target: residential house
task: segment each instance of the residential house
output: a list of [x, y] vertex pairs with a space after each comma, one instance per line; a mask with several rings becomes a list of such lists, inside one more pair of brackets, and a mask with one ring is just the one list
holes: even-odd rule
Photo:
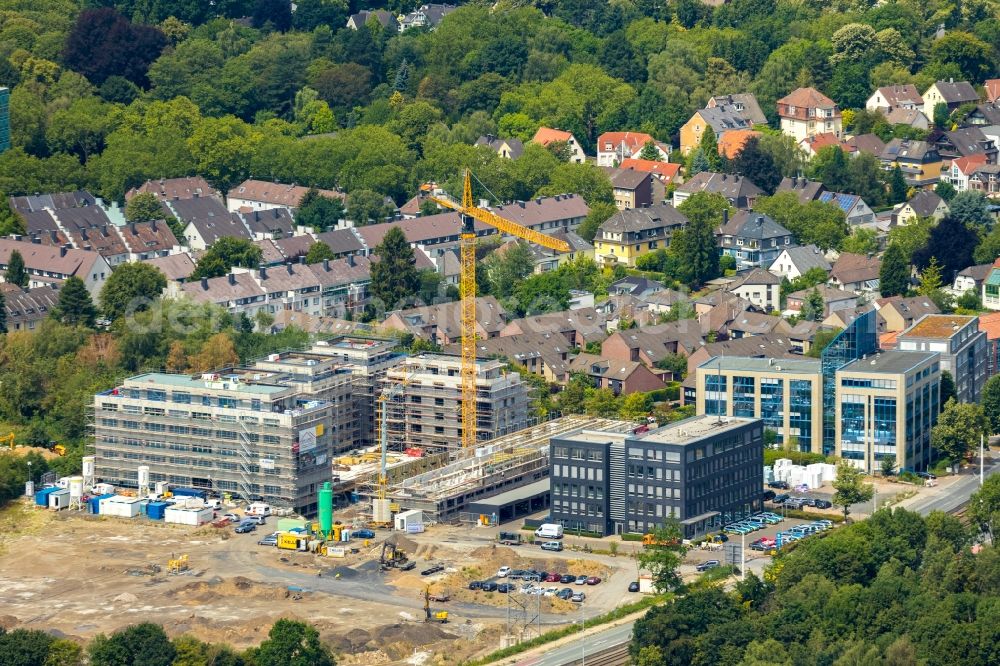
[[869, 133], [867, 134], [855, 135], [850, 137], [842, 142], [842, 147], [853, 156], [865, 153], [875, 156], [876, 158], [880, 157], [885, 148], [885, 143], [881, 138], [874, 134]]
[[968, 82], [964, 81], [955, 82], [952, 78], [947, 81], [938, 81], [930, 86], [923, 95], [923, 112], [926, 117], [933, 120], [935, 106], [940, 103], [945, 104], [950, 112], [967, 103], [975, 103], [979, 101], [979, 96], [972, 85]]
[[267, 296], [267, 309], [272, 314], [284, 310], [300, 311], [308, 315], [317, 317], [325, 314], [323, 305], [320, 281], [310, 267], [303, 262], [299, 263], [289, 263], [271, 268], [261, 267], [249, 273]]
[[[526, 243], [534, 262], [534, 273], [541, 273], [557, 269], [561, 264], [571, 261], [580, 256], [594, 259], [594, 246], [572, 231], [557, 230], [547, 234], [552, 238], [566, 242], [570, 248], [570, 252], [560, 252], [532, 243]], [[454, 268], [454, 279], [451, 283], [458, 284], [459, 261], [457, 252], [449, 250], [439, 257], [443, 259], [446, 267], [444, 272], [439, 264], [439, 271], [447, 278], [451, 275], [452, 261]], [[510, 244], [524, 241], [510, 240], [496, 251], [501, 251]]]
[[601, 345], [601, 357], [622, 362], [640, 362], [651, 368], [672, 354], [691, 355], [703, 346], [703, 338], [701, 327], [693, 320], [681, 320], [676, 322], [665, 323], [617, 331], [608, 336]]
[[282, 255], [284, 263], [300, 261], [307, 255], [310, 248], [316, 243], [316, 239], [310, 235], [301, 235], [297, 236], [292, 236], [276, 238], [271, 241]]
[[657, 374], [641, 363], [604, 358], [595, 354], [581, 353], [571, 360], [569, 364], [570, 371], [586, 374], [595, 388], [601, 389], [608, 388], [616, 395], [625, 395], [637, 392], [647, 392], [665, 388], [662, 372]]
[[400, 28], [397, 19], [391, 12], [383, 10], [362, 10], [350, 16], [345, 27], [356, 30], [365, 25], [371, 20], [377, 21], [383, 28], [390, 32], [397, 32]]
[[9, 197], [9, 204], [16, 214], [41, 211], [48, 209], [57, 210], [71, 208], [97, 206], [97, 198], [85, 189], [71, 192], [51, 193]]
[[979, 316], [979, 330], [987, 334], [987, 377], [991, 377], [996, 374], [1000, 373], [1000, 313], [994, 312], [995, 313], [984, 314]]
[[834, 205], [843, 211], [849, 225], [855, 226], [872, 224], [875, 220], [875, 213], [864, 201], [860, 196], [853, 194], [840, 193], [827, 191], [822, 193], [818, 198], [820, 202]]
[[97, 252], [62, 246], [52, 246], [9, 239], [0, 239], [0, 271], [6, 272], [12, 252], [17, 250], [22, 256], [29, 279], [29, 288], [60, 284], [70, 277], [78, 277], [83, 281], [92, 297], [96, 300], [103, 285], [111, 273], [111, 266], [103, 256]]
[[261, 311], [267, 312], [267, 296], [265, 291], [253, 278], [249, 272], [231, 272], [225, 276], [189, 281], [179, 286], [179, 295], [198, 303], [208, 303], [222, 307], [234, 315], [245, 314], [251, 318]]
[[780, 310], [780, 293], [781, 279], [763, 268], [754, 268], [741, 275], [737, 275], [737, 280], [728, 287], [729, 291], [747, 300], [763, 312], [768, 313]]
[[767, 269], [779, 277], [794, 280], [815, 267], [829, 273], [831, 266], [822, 251], [816, 245], [808, 245], [804, 246], [792, 246], [783, 248], [779, 254]]
[[823, 284], [789, 293], [786, 297], [786, 313], [800, 314], [808, 299], [814, 291], [818, 292], [823, 300], [824, 308], [819, 319], [824, 319], [837, 311], [854, 309], [857, 304], [857, 296], [852, 293], [830, 287], [830, 286]]
[[371, 261], [368, 257], [358, 256], [352, 254], [333, 260], [325, 260], [309, 266], [320, 287], [319, 294], [322, 301], [321, 314], [326, 317], [342, 318], [349, 317], [353, 319], [361, 317], [370, 303]]
[[954, 295], [959, 296], [970, 290], [980, 294], [984, 282], [989, 276], [994, 266], [995, 265], [991, 263], [970, 266], [962, 270], [957, 273], [952, 285], [951, 290]]
[[740, 338], [709, 343], [703, 345], [688, 356], [688, 374], [690, 378], [699, 366], [711, 359], [719, 357], [743, 357], [769, 359], [801, 359], [801, 355], [793, 352], [788, 339], [785, 335], [755, 335]]
[[222, 201], [222, 195], [201, 176], [148, 180], [142, 185], [129, 191], [124, 195], [127, 202], [137, 194], [142, 193], [152, 193], [161, 201], [207, 197], [212, 197]]
[[[445, 345], [460, 341], [462, 333], [461, 320], [461, 303], [457, 301], [418, 307], [402, 310], [395, 310], [389, 313], [382, 325], [386, 329], [408, 332], [415, 336], [441, 345]], [[507, 312], [493, 296], [476, 297], [476, 338], [488, 339], [498, 337], [507, 323]]]
[[799, 88], [777, 101], [777, 109], [780, 119], [782, 132], [792, 137], [798, 142], [812, 135], [823, 133], [831, 133], [840, 138], [842, 134], [842, 122], [840, 109], [834, 101], [813, 88]]
[[918, 110], [923, 107], [924, 101], [915, 86], [910, 84], [894, 85], [877, 88], [866, 102], [865, 107], [868, 111], [880, 113], [887, 116], [894, 109], [913, 110]]
[[857, 293], [872, 293], [878, 291], [881, 262], [877, 257], [848, 253], [842, 253], [832, 267], [829, 282], [833, 286], [840, 289]]
[[590, 210], [583, 198], [576, 194], [562, 194], [548, 197], [540, 197], [527, 201], [498, 206], [490, 209], [498, 215], [534, 230], [549, 234], [557, 230], [576, 231], [588, 214]]
[[652, 143], [661, 160], [668, 161], [670, 152], [670, 146], [661, 142], [656, 141], [648, 134], [640, 132], [605, 132], [598, 137], [596, 166], [613, 167], [619, 166], [624, 159], [631, 158], [639, 158], [643, 149], [647, 143]]
[[969, 112], [965, 120], [965, 124], [977, 126], [987, 126], [1000, 124], [1000, 102], [978, 103], [975, 108]]
[[143, 263], [153, 266], [162, 272], [169, 282], [181, 283], [188, 279], [195, 270], [196, 265], [189, 254], [185, 252], [174, 254], [154, 257], [143, 260]]
[[880, 158], [884, 169], [893, 170], [898, 164], [903, 174], [907, 185], [914, 187], [926, 187], [934, 185], [940, 180], [942, 169], [942, 159], [936, 148], [928, 142], [905, 139], [894, 138], [887, 145]]
[[830, 146], [836, 146], [846, 153], [851, 154], [855, 149], [845, 140], [830, 132], [823, 132], [810, 135], [802, 139], [798, 144], [810, 159], [817, 156], [821, 149]]
[[705, 108], [730, 107], [736, 110], [751, 126], [756, 125], [762, 125], [766, 126], [768, 122], [766, 117], [758, 103], [753, 93], [739, 93], [733, 94], [716, 96], [710, 97]]
[[736, 260], [737, 270], [761, 267], [769, 267], [783, 250], [793, 243], [792, 233], [765, 214], [748, 211], [739, 211], [728, 220], [728, 211], [724, 211], [722, 225], [717, 233], [719, 238], [720, 254], [731, 256]]
[[753, 138], [762, 136], [761, 132], [754, 130], [744, 129], [746, 130], [732, 130], [725, 133], [717, 142], [719, 154], [726, 158], [731, 160], [736, 158], [743, 150], [749, 140]]
[[995, 141], [987, 136], [981, 127], [971, 126], [941, 133], [936, 144], [939, 155], [944, 159], [952, 159], [979, 154], [985, 154], [987, 164], [996, 164], [998, 151]]
[[947, 203], [932, 190], [919, 190], [910, 200], [901, 205], [896, 214], [896, 224], [902, 227], [919, 218], [931, 218], [938, 221], [948, 214], [949, 210]]
[[586, 161], [586, 156], [580, 144], [573, 134], [566, 131], [544, 127], [539, 127], [532, 139], [532, 142], [543, 146], [547, 146], [552, 143], [557, 142], [561, 142], [566, 143], [570, 154], [569, 162], [581, 164]]
[[969, 188], [969, 180], [977, 168], [986, 164], [987, 158], [985, 154], [974, 154], [968, 156], [960, 157], [952, 160], [946, 170], [942, 172], [942, 179], [951, 183], [957, 192], [967, 191]]
[[500, 157], [506, 159], [515, 159], [521, 156], [524, 151], [524, 145], [519, 139], [513, 138], [505, 139], [492, 135], [483, 135], [478, 138], [474, 145], [487, 147], [494, 152]]
[[49, 317], [53, 309], [58, 305], [59, 297], [58, 284], [54, 283], [30, 289], [24, 289], [8, 283], [3, 283], [4, 306], [6, 314], [5, 324], [7, 332], [28, 331], [34, 331], [41, 322]]
[[169, 226], [164, 221], [150, 221], [148, 222], [132, 222], [120, 227], [113, 227], [114, 231], [120, 236], [128, 253], [127, 261], [141, 261], [157, 257], [166, 257], [180, 246]]
[[863, 315], [874, 310], [873, 305], [869, 303], [862, 306], [858, 306], [853, 309], [843, 309], [834, 311], [825, 319], [820, 323], [825, 327], [829, 328], [846, 329], [854, 323]]
[[918, 109], [895, 108], [886, 115], [887, 122], [892, 125], [903, 125], [922, 130], [927, 130], [931, 128], [932, 123], [922, 111]]
[[663, 203], [647, 207], [620, 211], [607, 220], [599, 227], [595, 236], [595, 259], [598, 263], [609, 265], [620, 263], [633, 268], [638, 257], [656, 250], [668, 247], [672, 233], [687, 224], [687, 218], [670, 204]]
[[[569, 381], [571, 354], [576, 351], [566, 340], [564, 336], [558, 333], [527, 333], [476, 341], [478, 358], [504, 357], [515, 363], [522, 365], [529, 371], [542, 377], [548, 382], [563, 383]], [[458, 354], [461, 350], [461, 345], [457, 343], [445, 348], [445, 352]]]
[[[296, 232], [296, 227], [289, 208], [272, 208], [261, 210], [255, 210], [233, 213], [240, 217], [245, 225], [250, 231], [255, 241], [269, 239], [274, 240], [288, 238], [294, 236]], [[314, 241], [308, 237], [310, 243]]]
[[878, 312], [878, 318], [882, 324], [879, 328], [880, 332], [900, 332], [906, 330], [925, 315], [932, 314], [939, 314], [940, 311], [932, 299], [925, 296], [908, 297], [894, 296], [885, 298], [875, 299], [874, 304]]
[[667, 185], [680, 182], [680, 173], [681, 165], [667, 162], [634, 158], [625, 158], [619, 166], [623, 169], [631, 169], [648, 172], [655, 178], [659, 180], [663, 185]]
[[[284, 208], [294, 212], [310, 188], [292, 184], [292, 185], [252, 179], [248, 179], [230, 190], [227, 196], [228, 208], [229, 212], [239, 212], [243, 210], [259, 211]], [[318, 194], [325, 197], [344, 200], [345, 194], [331, 190], [317, 189]]]
[[630, 168], [608, 168], [608, 172], [612, 186], [616, 207], [620, 210], [647, 207], [653, 203], [652, 175], [648, 172], [635, 170]]
[[804, 204], [817, 199], [826, 189], [822, 182], [812, 181], [805, 178], [795, 177], [783, 177], [775, 193], [793, 192], [797, 195], [800, 203]]
[[321, 242], [327, 245], [331, 250], [336, 258], [352, 255], [360, 255], [365, 254], [365, 246], [361, 237], [357, 232], [355, 227], [344, 229], [335, 229], [315, 234], [315, 238], [316, 242]]
[[640, 276], [627, 276], [614, 282], [609, 285], [608, 290], [609, 295], [629, 295], [641, 300], [645, 300], [650, 296], [663, 290], [664, 286], [659, 282]]
[[695, 111], [691, 117], [680, 129], [680, 148], [683, 155], [687, 155], [699, 146], [703, 135], [707, 128], [711, 127], [718, 141], [728, 132], [740, 130], [750, 130], [754, 126], [747, 119], [743, 113], [734, 106], [721, 105]]
[[584, 307], [571, 310], [530, 316], [509, 321], [501, 329], [499, 335], [502, 337], [527, 333], [558, 333], [564, 336], [567, 342], [576, 347], [583, 348], [592, 343], [599, 343], [607, 337], [606, 317], [593, 308]]
[[984, 89], [986, 100], [987, 102], [992, 103], [997, 102], [1000, 98], [1000, 79], [987, 79], [984, 83]]
[[673, 205], [677, 207], [693, 194], [699, 192], [709, 192], [721, 194], [735, 207], [742, 210], [751, 209], [757, 197], [764, 195], [763, 191], [748, 179], [742, 176], [709, 172], [701, 172], [688, 179], [685, 183], [675, 190], [673, 196]]
[[739, 339], [747, 337], [764, 335], [777, 336], [787, 336], [791, 330], [791, 325], [780, 316], [760, 313], [747, 310], [740, 313], [728, 326], [728, 334], [731, 339]]
[[425, 4], [399, 19], [399, 31], [402, 32], [411, 28], [424, 27], [432, 29], [438, 25], [446, 15], [454, 11], [457, 7], [453, 5], [443, 4]]
[[984, 163], [976, 166], [968, 181], [968, 190], [979, 192], [990, 199], [994, 199], [1000, 196], [1000, 165]]
[[205, 250], [213, 244], [220, 238], [225, 237], [241, 238], [252, 241], [252, 236], [237, 215], [228, 213], [224, 216], [193, 219], [185, 226], [184, 233], [188, 246], [193, 250]]
[[1000, 257], [993, 264], [991, 269], [987, 277], [982, 284], [982, 299], [983, 307], [990, 310], [1000, 311]]

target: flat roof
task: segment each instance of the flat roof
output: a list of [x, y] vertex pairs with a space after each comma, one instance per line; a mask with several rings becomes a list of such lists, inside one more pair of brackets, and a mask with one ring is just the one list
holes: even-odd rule
[[491, 497], [481, 498], [470, 502], [468, 506], [489, 506], [500, 507], [517, 502], [526, 500], [539, 495], [550, 492], [550, 478], [545, 478], [527, 485], [512, 489]]
[[701, 364], [697, 367], [706, 371], [719, 369], [726, 370], [763, 372], [809, 374], [822, 373], [822, 362], [818, 359], [780, 359], [761, 357], [729, 357], [717, 356]]
[[[148, 384], [152, 387], [163, 386], [192, 389], [204, 389], [209, 381], [191, 375], [151, 372], [134, 376], [126, 379], [129, 384]], [[267, 395], [288, 391], [289, 387], [273, 384], [247, 383], [241, 381], [237, 383], [231, 383], [229, 390]], [[220, 373], [218, 382], [226, 381], [227, 375]]]
[[890, 350], [853, 361], [839, 369], [837, 373], [872, 373], [903, 374], [937, 356], [938, 352], [929, 352]]
[[661, 427], [637, 438], [645, 442], [685, 445], [695, 443], [709, 437], [737, 429], [759, 420], [758, 419], [709, 415], [696, 416]]
[[941, 339], [950, 339], [956, 332], [977, 318], [973, 315], [927, 314], [902, 333], [900, 337], [936, 338]]
[[608, 431], [582, 430], [563, 436], [553, 436], [553, 440], [582, 442], [606, 444], [615, 439], [621, 440], [625, 439], [628, 435], [622, 432]]

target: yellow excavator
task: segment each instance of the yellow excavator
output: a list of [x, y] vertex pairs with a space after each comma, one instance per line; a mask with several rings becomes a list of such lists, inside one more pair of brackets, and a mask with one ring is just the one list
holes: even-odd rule
[[[16, 442], [15, 434], [11, 432], [6, 435], [0, 436], [0, 445], [6, 443], [12, 452], [18, 445]], [[50, 443], [51, 450], [60, 456], [65, 456], [67, 452], [65, 445], [54, 443]]]

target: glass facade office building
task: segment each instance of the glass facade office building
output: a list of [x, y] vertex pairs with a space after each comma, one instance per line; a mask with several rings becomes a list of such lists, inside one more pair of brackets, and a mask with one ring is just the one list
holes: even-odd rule
[[832, 455], [836, 447], [836, 421], [837, 391], [836, 374], [838, 370], [853, 361], [874, 353], [878, 350], [877, 326], [877, 314], [875, 310], [870, 310], [859, 315], [825, 347], [821, 355], [823, 382], [823, 430], [822, 451], [823, 455]]

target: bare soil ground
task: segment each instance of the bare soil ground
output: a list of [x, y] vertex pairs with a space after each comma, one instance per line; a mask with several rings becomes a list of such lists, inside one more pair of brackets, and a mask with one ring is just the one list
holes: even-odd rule
[[[0, 626], [38, 628], [81, 640], [141, 621], [161, 623], [172, 636], [188, 633], [201, 639], [244, 647], [261, 643], [274, 620], [284, 617], [309, 620], [340, 654], [337, 662], [353, 666], [372, 664], [416, 664], [424, 666], [455, 664], [486, 648], [495, 647], [503, 631], [505, 598], [467, 591], [468, 580], [491, 577], [500, 565], [555, 570], [553, 560], [521, 556], [512, 549], [414, 542], [403, 537], [400, 546], [419, 561], [415, 571], [379, 573], [377, 559], [379, 546], [374, 542], [342, 560], [257, 546], [256, 541], [271, 529], [236, 536], [229, 528], [200, 528], [45, 511], [26, 503], [14, 503], [0, 512]], [[432, 592], [448, 591], [453, 601], [431, 606], [451, 613], [448, 624], [424, 623], [423, 590], [430, 583]], [[608, 576], [609, 566], [588, 562], [560, 565], [557, 570]], [[189, 556], [190, 570], [178, 575], [166, 574], [168, 560], [183, 553]], [[443, 573], [423, 578], [419, 572], [427, 561], [447, 565]], [[557, 601], [542, 612], [557, 614], [572, 608]]]

